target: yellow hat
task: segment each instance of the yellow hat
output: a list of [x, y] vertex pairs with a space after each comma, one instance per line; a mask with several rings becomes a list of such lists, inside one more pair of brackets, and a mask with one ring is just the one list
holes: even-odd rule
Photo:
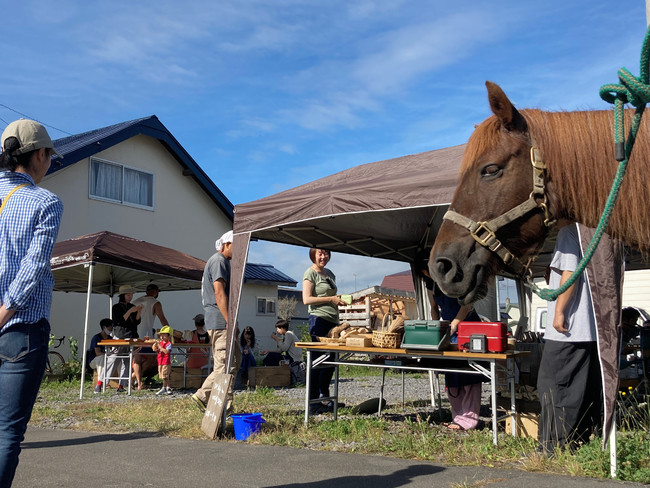
[[164, 334], [164, 333], [172, 335], [173, 334], [173, 330], [170, 326], [166, 325], [162, 327], [161, 328], [158, 333], [160, 334]]

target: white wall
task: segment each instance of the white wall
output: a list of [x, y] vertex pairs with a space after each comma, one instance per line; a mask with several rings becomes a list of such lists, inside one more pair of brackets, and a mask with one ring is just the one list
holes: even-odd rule
[[[95, 157], [154, 173], [154, 211], [90, 199], [88, 195], [89, 159], [83, 160], [44, 179], [41, 185], [59, 195], [64, 202], [64, 213], [58, 237], [59, 241], [82, 235], [105, 230], [179, 250], [206, 261], [215, 251], [214, 243], [219, 236], [233, 227], [229, 219], [192, 177], [183, 176], [181, 166], [158, 140], [146, 136], [139, 135], [99, 153]], [[73, 294], [55, 293], [51, 317], [52, 330], [55, 335], [75, 336], [82, 344], [86, 294]], [[192, 316], [202, 312], [200, 290], [162, 293], [159, 298], [171, 326], [180, 330], [193, 328]], [[109, 316], [109, 300], [107, 296], [94, 295], [91, 300], [88, 341], [99, 329], [99, 319]], [[58, 350], [66, 355], [68, 346], [63, 346]]]

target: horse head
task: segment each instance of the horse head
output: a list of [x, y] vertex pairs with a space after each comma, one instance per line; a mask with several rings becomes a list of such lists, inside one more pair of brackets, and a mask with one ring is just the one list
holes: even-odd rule
[[547, 235], [548, 214], [544, 213], [545, 195], [534, 192], [533, 166], [531, 162], [531, 148], [533, 144], [526, 119], [513, 105], [499, 86], [486, 81], [489, 102], [493, 115], [480, 124], [469, 139], [462, 161], [457, 188], [448, 212], [436, 238], [429, 260], [431, 275], [446, 295], [458, 298], [460, 303], [467, 304], [482, 298], [487, 292], [487, 280], [503, 268], [513, 269], [514, 264], [520, 263], [535, 253]]

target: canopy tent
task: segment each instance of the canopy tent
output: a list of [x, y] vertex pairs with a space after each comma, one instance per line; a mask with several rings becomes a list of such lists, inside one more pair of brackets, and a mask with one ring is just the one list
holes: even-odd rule
[[[55, 281], [54, 291], [87, 293], [82, 366], [82, 379], [85, 374], [89, 309], [91, 293], [105, 294], [112, 297], [118, 290], [120, 285], [129, 284], [139, 291], [144, 291], [149, 283], [155, 282], [161, 290], [168, 291], [200, 289], [205, 262], [184, 253], [169, 248], [105, 231], [65, 240], [55, 244], [50, 263]], [[83, 395], [83, 381], [81, 381], [80, 399]]]
[[[229, 361], [232, 352], [234, 329], [237, 319], [244, 270], [251, 238], [310, 247], [324, 248], [334, 251], [413, 263], [419, 249], [432, 245], [457, 185], [457, 175], [465, 145], [453, 147], [362, 165], [259, 200], [235, 206], [233, 256], [232, 262], [229, 316], [233, 319], [229, 325]], [[601, 349], [612, 348], [612, 339], [616, 337], [616, 317], [610, 312], [599, 318], [599, 333], [608, 339], [599, 343]], [[554, 234], [545, 243], [539, 256], [531, 268], [534, 276], [543, 276], [554, 246]], [[649, 264], [637, 253], [626, 250], [626, 269], [646, 268]], [[612, 396], [616, 392], [617, 380], [609, 380], [614, 382], [606, 386], [609, 407], [613, 405]], [[604, 360], [614, 364], [605, 364], [604, 369], [616, 374], [615, 359], [609, 350]], [[415, 287], [419, 310], [423, 310], [423, 288], [421, 284]], [[609, 408], [607, 423], [611, 421], [612, 408]]]
[[[233, 258], [231, 281], [230, 317], [236, 318], [244, 268], [251, 238], [310, 247], [318, 247], [340, 252], [413, 263], [420, 248], [431, 247], [456, 188], [458, 171], [465, 145], [451, 147], [358, 166], [259, 200], [235, 206]], [[549, 240], [533, 268], [534, 274], [542, 276], [554, 243]], [[420, 298], [424, 291], [416, 287], [416, 293]]]

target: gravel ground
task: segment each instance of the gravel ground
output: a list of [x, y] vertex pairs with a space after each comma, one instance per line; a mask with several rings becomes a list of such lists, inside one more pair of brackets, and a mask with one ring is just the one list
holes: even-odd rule
[[[444, 375], [440, 375], [440, 382], [442, 409], [438, 408], [438, 394], [435, 395], [436, 409], [432, 405], [428, 374], [405, 374], [402, 391], [402, 377], [393, 375], [385, 377], [384, 394], [387, 404], [384, 410], [385, 414], [398, 420], [404, 417], [425, 414], [435, 421], [450, 421], [449, 403], [444, 388]], [[353, 407], [366, 400], [379, 397], [382, 376], [364, 376], [356, 378], [343, 378], [339, 380], [339, 401], [348, 407]], [[114, 389], [107, 389], [106, 393], [95, 395], [88, 388], [84, 392], [84, 399], [100, 402], [109, 398], [114, 402], [126, 402], [155, 397], [162, 401], [193, 394], [195, 389], [173, 389], [173, 395], [155, 395], [159, 387], [154, 386], [148, 389], [134, 392], [131, 396], [118, 392]], [[305, 386], [298, 387], [274, 388], [276, 395], [286, 398], [288, 406], [303, 411], [305, 396]], [[490, 425], [491, 413], [489, 383], [483, 383], [480, 417], [486, 425]], [[249, 390], [234, 390], [235, 397]]]

